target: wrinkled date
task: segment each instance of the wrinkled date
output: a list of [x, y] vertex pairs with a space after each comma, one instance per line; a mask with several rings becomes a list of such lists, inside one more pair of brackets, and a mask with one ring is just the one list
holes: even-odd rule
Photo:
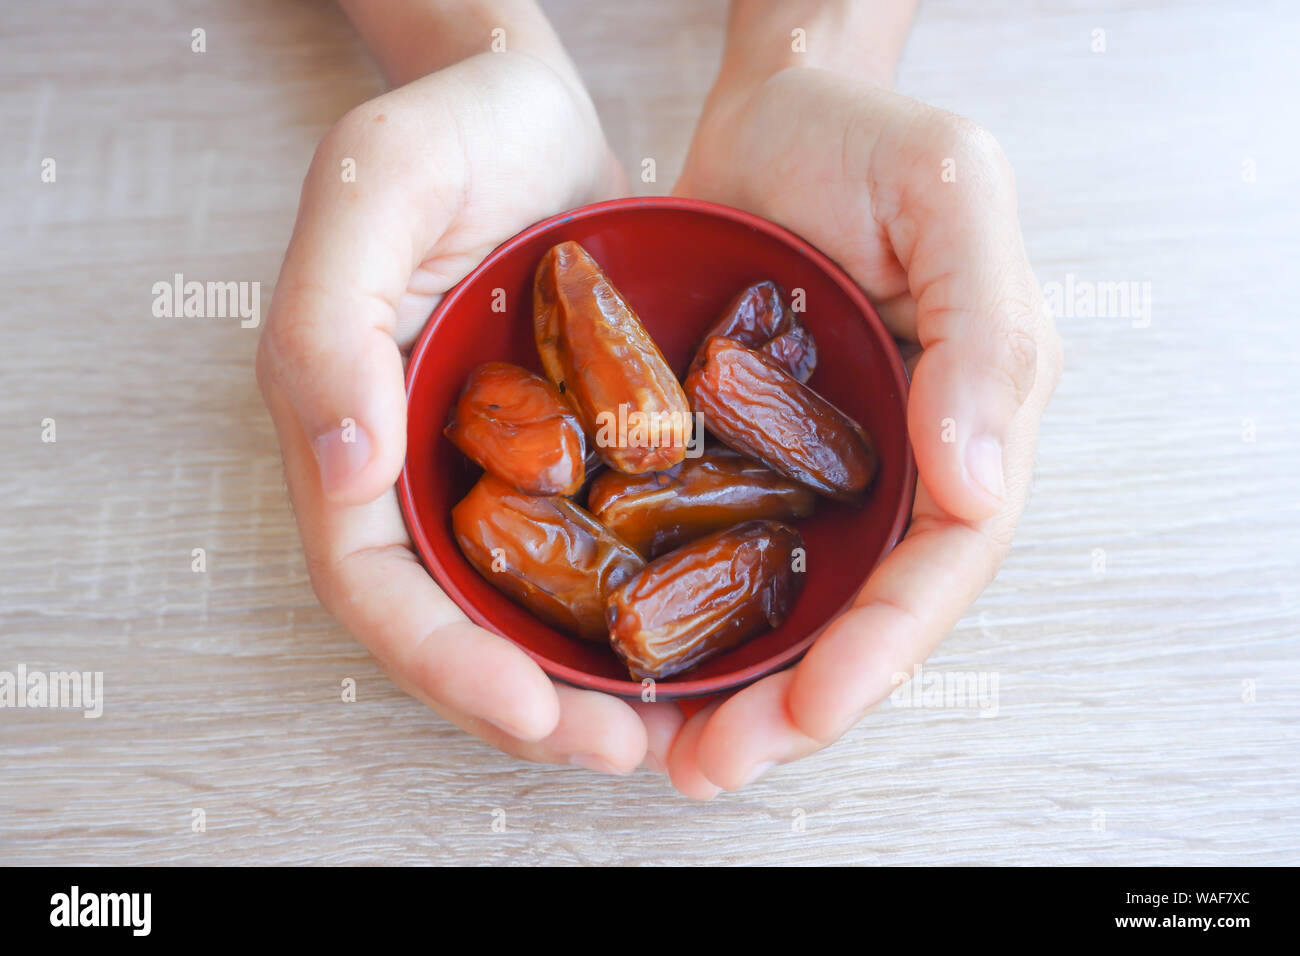
[[475, 368], [469, 376], [444, 432], [449, 439], [474, 462], [519, 490], [532, 495], [574, 494], [583, 483], [585, 444], [582, 428], [573, 412], [554, 387], [543, 378], [511, 363], [489, 362]]
[[452, 511], [452, 528], [464, 556], [492, 585], [541, 618], [561, 630], [591, 641], [606, 641], [605, 601], [608, 595], [645, 565], [638, 553], [571, 500], [558, 496], [541, 497], [522, 494], [488, 473]]
[[582, 246], [570, 240], [548, 249], [537, 269], [534, 286], [534, 329], [537, 347], [546, 374], [567, 399], [603, 460], [613, 468], [633, 475], [666, 468], [683, 461], [690, 438], [692, 419], [683, 389], [633, 310]]
[[729, 446], [826, 495], [847, 502], [857, 502], [872, 481], [879, 459], [867, 434], [857, 423], [779, 367], [773, 360], [731, 339], [716, 337], [710, 340], [686, 379], [686, 389], [696, 411], [701, 413], [708, 428]]
[[633, 476], [606, 470], [591, 484], [587, 507], [594, 517], [647, 557], [656, 557], [698, 537], [748, 520], [767, 519], [782, 521], [806, 517], [815, 509], [815, 494], [811, 489], [725, 447], [713, 447], [697, 458], [663, 472]]
[[649, 563], [641, 572], [611, 593], [607, 603], [611, 645], [635, 678], [663, 679], [678, 674], [738, 645], [762, 629], [779, 626], [786, 618], [803, 583], [803, 570], [795, 570], [795, 550], [803, 548], [799, 533], [788, 525], [770, 521], [750, 521], [713, 534]]
[[736, 295], [713, 325], [704, 334], [694, 362], [702, 362], [707, 343], [714, 337], [730, 338], [765, 354], [800, 382], [807, 382], [816, 368], [817, 352], [813, 337], [786, 304], [778, 287], [770, 280], [749, 286]]

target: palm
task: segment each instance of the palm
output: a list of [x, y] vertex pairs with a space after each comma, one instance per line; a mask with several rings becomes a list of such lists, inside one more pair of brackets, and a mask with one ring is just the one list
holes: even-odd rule
[[423, 197], [418, 220], [400, 222], [417, 243], [421, 259], [397, 308], [397, 340], [405, 346], [416, 336], [439, 298], [475, 267], [497, 245], [538, 220], [574, 206], [624, 193], [627, 179], [599, 131], [590, 103], [550, 68], [531, 58], [489, 54], [474, 58], [481, 98], [468, 110], [462, 101], [444, 105], [443, 77], [436, 74], [389, 95], [411, 94], [414, 122], [427, 123], [433, 99], [440, 122], [428, 129], [432, 139], [422, 157], [437, 156], [453, 143], [456, 155], [440, 163], [426, 161], [409, 167], [407, 195]]
[[[791, 71], [763, 87], [745, 103], [724, 104], [725, 118], [701, 126], [676, 192], [750, 209], [796, 232], [835, 259], [864, 290], [902, 344], [910, 368], [920, 356], [915, 326], [916, 302], [909, 287], [908, 275], [880, 218], [888, 214], [895, 223], [911, 214], [901, 199], [911, 191], [933, 186], [940, 170], [917, 165], [913, 158], [926, 144], [915, 141], [924, 131], [908, 125], [906, 111], [916, 106], [891, 93], [860, 88], [854, 93], [863, 99], [850, 113], [837, 112], [825, 93], [824, 78], [803, 70]], [[959, 520], [937, 506], [921, 483], [915, 499], [910, 535], [922, 534], [937, 523]]]
[[[826, 100], [806, 71], [790, 71], [779, 84], [766, 84], [748, 102], [725, 105], [726, 117], [702, 125], [675, 192], [750, 209], [794, 231], [831, 256], [860, 284], [900, 340], [911, 366], [919, 356], [914, 329], [908, 328], [907, 318], [915, 315], [916, 304], [909, 288], [908, 275], [876, 213], [885, 202], [897, 209], [898, 183], [877, 181], [872, 169], [893, 170], [907, 176], [929, 175], [896, 158], [908, 145], [885, 133], [883, 122], [869, 127], [828, 110]], [[946, 518], [921, 487], [914, 516]]]
[[695, 140], [677, 190], [748, 204], [757, 203], [789, 226], [813, 233], [818, 245], [845, 254], [844, 265], [856, 274], [878, 275], [900, 292], [906, 288], [905, 277], [882, 230], [863, 227], [873, 223], [869, 185], [862, 163], [870, 158], [860, 150], [872, 147], [879, 131], [847, 124], [843, 116], [831, 114], [804, 73], [792, 72], [764, 86], [744, 102], [719, 104], [717, 120], [705, 120]]

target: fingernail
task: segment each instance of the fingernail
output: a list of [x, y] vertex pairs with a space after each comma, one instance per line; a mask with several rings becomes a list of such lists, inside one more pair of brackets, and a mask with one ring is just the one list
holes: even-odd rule
[[966, 451], [966, 468], [971, 480], [999, 502], [1004, 497], [1005, 491], [1002, 443], [991, 435], [981, 435], [972, 439], [968, 444]]
[[660, 759], [656, 755], [651, 752], [647, 751], [643, 760], [643, 765], [648, 769], [657, 773], [666, 773], [666, 767]]
[[371, 456], [371, 444], [367, 433], [362, 427], [346, 419], [345, 424], [319, 436], [311, 443], [317, 459], [323, 489], [328, 492], [344, 486], [366, 466]]
[[753, 768], [742, 786], [747, 786], [753, 783], [769, 771], [776, 765], [775, 761], [768, 761], [760, 763]]
[[600, 756], [581, 754], [575, 754], [570, 757], [569, 764], [585, 769], [602, 773], [622, 776], [624, 774], [612, 764]]

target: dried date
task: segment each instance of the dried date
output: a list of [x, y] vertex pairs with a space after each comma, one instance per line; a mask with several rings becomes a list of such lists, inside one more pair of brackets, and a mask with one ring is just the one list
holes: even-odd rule
[[710, 340], [686, 379], [686, 389], [695, 410], [701, 413], [707, 428], [729, 446], [831, 498], [849, 502], [859, 501], [878, 468], [878, 457], [870, 438], [856, 422], [776, 364], [773, 360], [731, 339], [716, 337]]
[[770, 521], [750, 521], [713, 534], [646, 564], [643, 570], [612, 592], [607, 603], [611, 645], [634, 677], [662, 679], [678, 675], [723, 652], [732, 649], [765, 628], [777, 627], [786, 619], [803, 583], [803, 570], [796, 570], [796, 550], [803, 548], [799, 533], [789, 525]]
[[489, 473], [452, 510], [452, 529], [464, 556], [493, 586], [556, 628], [590, 641], [606, 641], [605, 600], [610, 593], [643, 567], [644, 561], [637, 552], [570, 499], [559, 496], [532, 496], [521, 493]]
[[585, 438], [576, 416], [554, 387], [543, 378], [509, 362], [488, 362], [471, 371], [445, 430], [446, 436], [473, 461], [519, 490], [532, 495], [574, 494], [584, 481]]
[[614, 471], [603, 472], [591, 485], [586, 506], [596, 518], [647, 557], [657, 557], [695, 538], [745, 521], [763, 519], [785, 521], [810, 516], [816, 503], [813, 490], [725, 447], [715, 445], [698, 458], [688, 458], [680, 465], [662, 472], [633, 476]]
[[537, 348], [546, 373], [572, 407], [601, 458], [612, 468], [632, 474], [664, 469], [683, 461], [690, 440], [693, 421], [684, 391], [639, 318], [599, 266], [579, 243], [568, 241], [548, 249], [536, 271], [534, 287], [534, 329]]
[[749, 286], [734, 297], [714, 324], [705, 332], [696, 355], [696, 363], [700, 362], [709, 341], [716, 337], [730, 338], [767, 355], [799, 381], [806, 382], [814, 372], [817, 361], [816, 345], [811, 334], [787, 305], [779, 288], [770, 280]]

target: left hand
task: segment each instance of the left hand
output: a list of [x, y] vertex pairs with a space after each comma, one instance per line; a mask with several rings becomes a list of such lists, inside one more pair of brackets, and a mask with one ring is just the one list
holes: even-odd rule
[[406, 403], [402, 357], [440, 298], [499, 244], [532, 222], [559, 211], [626, 192], [625, 177], [609, 150], [587, 94], [565, 71], [523, 51], [475, 54], [352, 109], [322, 140], [306, 179], [294, 234], [284, 261], [258, 355], [258, 379], [279, 436], [289, 490], [312, 584], [323, 605], [371, 651], [395, 683], [451, 722], [515, 757], [623, 774], [664, 754], [682, 715], [675, 705], [652, 707], [552, 682], [534, 660], [508, 640], [475, 625], [438, 586], [416, 557], [393, 489], [406, 454]]
[[682, 793], [702, 800], [746, 785], [772, 766], [806, 756], [834, 742], [894, 689], [896, 673], [909, 673], [930, 654], [992, 578], [1006, 553], [1029, 490], [1038, 425], [1063, 368], [1061, 346], [1023, 248], [1011, 168], [992, 137], [972, 123], [869, 83], [817, 69], [791, 67], [776, 73], [751, 90], [714, 89], [675, 192], [744, 208], [793, 230], [836, 260], [864, 290], [895, 337], [917, 348], [908, 406], [908, 428], [920, 476], [908, 534], [866, 580], [852, 607], [830, 625], [796, 668], [774, 674], [694, 714], [678, 733], [668, 760], [671, 779]]

